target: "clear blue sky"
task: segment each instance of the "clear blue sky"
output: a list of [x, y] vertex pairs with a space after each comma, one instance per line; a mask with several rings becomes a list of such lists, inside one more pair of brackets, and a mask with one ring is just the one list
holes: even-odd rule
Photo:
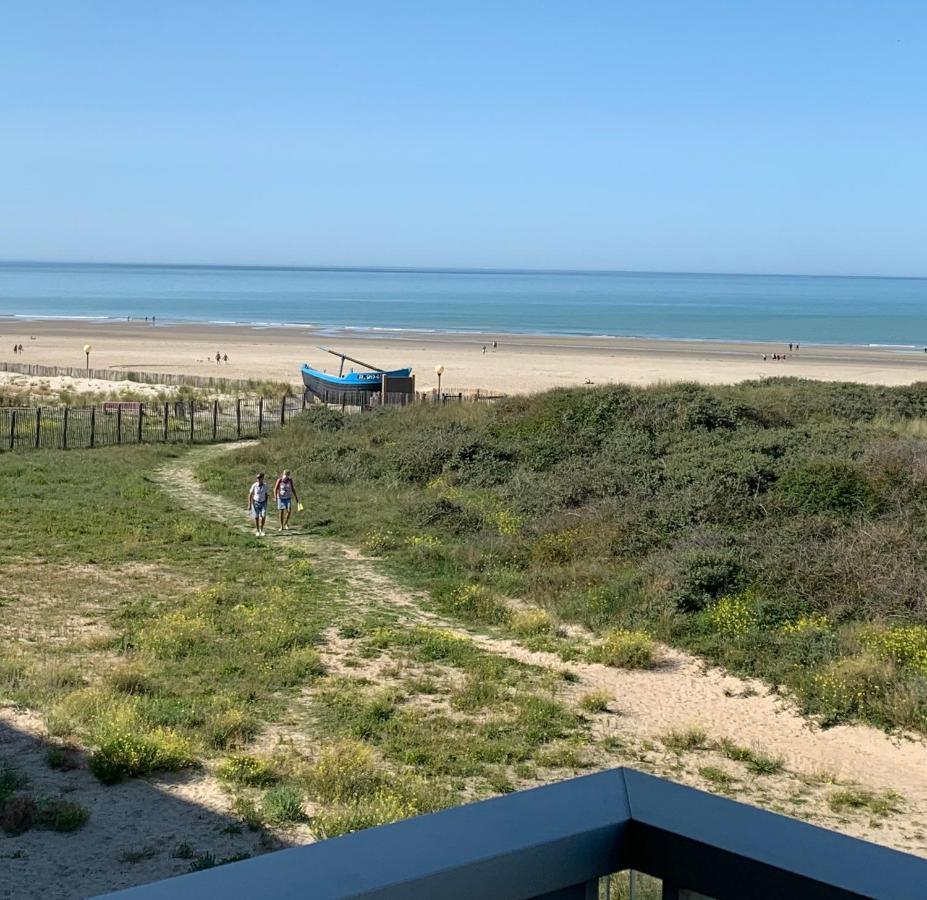
[[0, 43], [0, 259], [570, 268], [927, 275], [927, 0], [855, 0], [622, 2], [618, 0], [469, 0], [282, 2], [94, 0], [4, 3]]

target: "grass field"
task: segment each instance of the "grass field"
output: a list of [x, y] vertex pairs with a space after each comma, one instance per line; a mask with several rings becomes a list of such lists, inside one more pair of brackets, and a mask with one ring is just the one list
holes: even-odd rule
[[[346, 418], [319, 408], [272, 438], [239, 449], [131, 447], [0, 455], [0, 668], [0, 704], [40, 713], [50, 733], [49, 768], [83, 748], [102, 792], [141, 775], [200, 771], [240, 827], [295, 842], [333, 835], [599, 768], [627, 764], [794, 815], [923, 852], [926, 838], [920, 798], [882, 786], [842, 783], [826, 771], [797, 770], [770, 748], [662, 709], [674, 726], [659, 730], [646, 705], [627, 716], [631, 688], [647, 701], [649, 678], [673, 678], [661, 642], [678, 645], [785, 690], [823, 723], [863, 719], [890, 728], [924, 729], [923, 550], [927, 482], [920, 392], [777, 383], [736, 389], [668, 388], [558, 392], [484, 408], [390, 410]], [[293, 467], [308, 507], [295, 534], [258, 540], [247, 531], [243, 497], [256, 466], [271, 472]], [[3, 804], [41, 829], [56, 809], [5, 768]], [[753, 682], [732, 681], [723, 722], [758, 692]], [[216, 848], [170, 856], [201, 866], [234, 858]], [[128, 850], [113, 866], [145, 865], [152, 847]], [[79, 831], [87, 817], [69, 806], [63, 820]], [[374, 563], [345, 545], [361, 545], [382, 559]], [[691, 666], [679, 678], [700, 678]]]

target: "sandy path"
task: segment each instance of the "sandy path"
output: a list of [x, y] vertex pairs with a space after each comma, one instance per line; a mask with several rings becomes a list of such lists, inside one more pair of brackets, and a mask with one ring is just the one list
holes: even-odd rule
[[[595, 664], [563, 661], [555, 654], [529, 651], [515, 641], [468, 630], [421, 609], [415, 595], [375, 568], [375, 562], [342, 544], [306, 535], [290, 534], [282, 539], [310, 546], [319, 572], [344, 578], [351, 587], [389, 605], [402, 608], [406, 620], [425, 620], [471, 639], [483, 649], [543, 668], [572, 671], [578, 678], [577, 691], [606, 690], [642, 737], [652, 737], [671, 729], [697, 724], [714, 739], [726, 738], [783, 757], [788, 770], [811, 777], [826, 775], [881, 790], [895, 790], [902, 795], [910, 812], [927, 815], [927, 753], [923, 741], [891, 736], [868, 726], [854, 725], [821, 730], [799, 714], [792, 703], [770, 692], [764, 683], [740, 679], [669, 646], [661, 649], [662, 664], [649, 672], [621, 670]], [[159, 473], [158, 480], [180, 500], [232, 527], [249, 532], [243, 509], [206, 491], [195, 480], [193, 468], [203, 459], [247, 444], [200, 448]]]

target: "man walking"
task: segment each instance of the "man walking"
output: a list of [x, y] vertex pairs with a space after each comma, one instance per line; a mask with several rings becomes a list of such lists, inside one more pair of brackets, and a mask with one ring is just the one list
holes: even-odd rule
[[260, 472], [256, 475], [256, 480], [250, 488], [248, 496], [248, 512], [255, 522], [255, 536], [265, 536], [265, 531], [268, 491], [264, 479], [264, 473]]
[[291, 506], [294, 501], [298, 503], [298, 496], [289, 470], [284, 470], [280, 477], [276, 481], [274, 487], [274, 495], [279, 513], [280, 523], [280, 531], [289, 530], [289, 520], [292, 512]]

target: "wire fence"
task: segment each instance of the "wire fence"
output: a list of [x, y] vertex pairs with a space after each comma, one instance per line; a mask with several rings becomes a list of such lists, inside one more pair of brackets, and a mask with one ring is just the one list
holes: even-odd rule
[[207, 443], [259, 437], [270, 433], [285, 425], [304, 405], [299, 399], [287, 396], [280, 398], [259, 398], [228, 401], [147, 403], [122, 401], [101, 403], [93, 406], [9, 407], [0, 408], [0, 450], [91, 448], [127, 444], [184, 442], [189, 443]]

